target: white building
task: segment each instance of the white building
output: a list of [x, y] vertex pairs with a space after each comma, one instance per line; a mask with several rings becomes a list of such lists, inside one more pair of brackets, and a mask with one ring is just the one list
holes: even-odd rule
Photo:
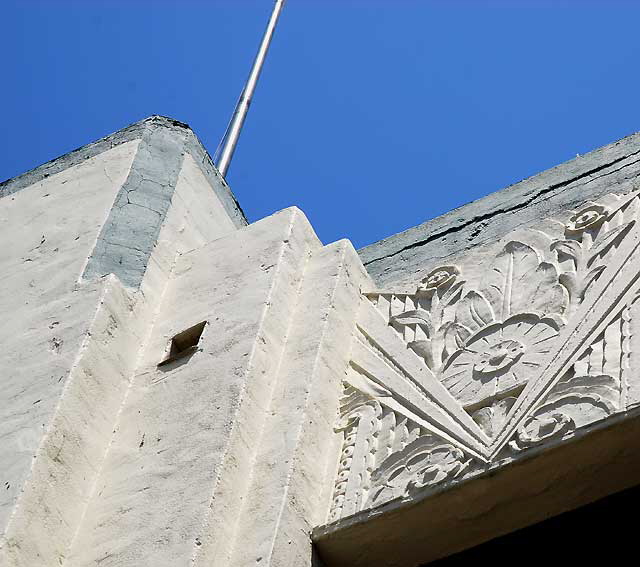
[[0, 330], [0, 567], [73, 567], [416, 566], [635, 485], [640, 481], [640, 331], [640, 239], [638, 186], [640, 135], [631, 136], [357, 252], [347, 240], [322, 245], [302, 212], [292, 207], [250, 225], [199, 141], [186, 125], [161, 117], [152, 117], [0, 185]]

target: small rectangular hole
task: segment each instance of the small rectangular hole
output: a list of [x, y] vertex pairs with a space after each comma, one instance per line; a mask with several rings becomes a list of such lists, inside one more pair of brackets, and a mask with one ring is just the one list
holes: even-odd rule
[[179, 333], [172, 338], [166, 350], [166, 357], [157, 366], [161, 366], [180, 358], [188, 356], [194, 353], [197, 349], [198, 344], [207, 322], [203, 321]]

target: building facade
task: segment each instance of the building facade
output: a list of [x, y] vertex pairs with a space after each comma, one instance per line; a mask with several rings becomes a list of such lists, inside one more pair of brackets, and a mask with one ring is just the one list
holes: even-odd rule
[[250, 224], [193, 132], [185, 125], [156, 115], [0, 185], [2, 382], [0, 393], [0, 566], [5, 567], [243, 566], [358, 567], [421, 565], [638, 484], [640, 456], [636, 440], [640, 431], [640, 234], [639, 215], [640, 134], [633, 135], [356, 252], [348, 240], [322, 245], [302, 212], [293, 207]]

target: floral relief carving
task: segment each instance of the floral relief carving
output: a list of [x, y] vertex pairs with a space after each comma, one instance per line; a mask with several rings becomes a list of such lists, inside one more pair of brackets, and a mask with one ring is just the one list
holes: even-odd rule
[[509, 317], [504, 323], [494, 323], [484, 327], [465, 342], [464, 347], [456, 351], [448, 360], [441, 374], [441, 380], [449, 390], [465, 407], [499, 395], [505, 396], [519, 389], [527, 380], [531, 371], [539, 370], [550, 350], [549, 343], [558, 335], [558, 323], [550, 318], [541, 318], [538, 314], [526, 313]]
[[[415, 332], [415, 339], [409, 342], [408, 346], [424, 359], [427, 364], [431, 369], [436, 370], [441, 366], [444, 359], [459, 346], [458, 328], [451, 319], [451, 308], [459, 300], [465, 281], [456, 281], [458, 272], [457, 268], [448, 267], [451, 271], [451, 276], [446, 281], [446, 285], [441, 285], [434, 288], [418, 288], [419, 306], [415, 309], [405, 311], [391, 318], [390, 322], [398, 327], [412, 326], [422, 333]], [[435, 274], [442, 270], [438, 269]], [[459, 330], [464, 333], [464, 329]]]
[[468, 464], [462, 451], [458, 448], [440, 441], [432, 436], [427, 436], [416, 439], [402, 450], [388, 457], [372, 474], [371, 487], [365, 507], [373, 507], [393, 499], [407, 496], [416, 490], [437, 485], [460, 474]]
[[561, 437], [575, 429], [575, 424], [570, 416], [560, 412], [549, 412], [539, 416], [530, 416], [518, 431], [517, 438], [516, 447], [520, 449], [529, 447], [554, 438]]
[[593, 204], [584, 208], [569, 218], [566, 228], [567, 232], [576, 234], [582, 232], [587, 229], [592, 229], [598, 227], [606, 220], [608, 211], [603, 205]]
[[489, 270], [482, 276], [479, 288], [471, 289], [457, 266], [442, 266], [434, 269], [422, 279], [412, 299], [414, 307], [390, 316], [390, 324], [407, 336], [405, 329], [412, 328], [407, 346], [418, 354], [462, 405], [470, 411], [504, 396], [516, 394], [543, 365], [561, 328], [566, 324], [584, 298], [587, 291], [605, 269], [608, 256], [613, 253], [635, 222], [635, 195], [612, 212], [604, 205], [590, 203], [569, 217], [564, 227], [564, 237], [554, 240], [539, 233], [536, 246], [517, 240], [509, 241], [496, 256]]
[[[495, 458], [515, 459], [525, 451], [571, 437], [577, 431], [627, 409], [629, 394], [625, 381], [632, 375], [631, 340], [637, 341], [632, 314], [640, 311], [630, 303], [619, 305], [578, 351], [571, 351], [563, 369], [541, 390], [535, 380], [546, 372], [582, 317], [575, 317], [584, 301], [601, 301], [596, 295], [588, 295], [634, 227], [640, 206], [637, 193], [621, 198], [612, 194], [600, 203], [589, 203], [554, 226], [551, 222], [544, 225], [551, 234], [522, 230], [475, 270], [450, 264], [436, 267], [421, 278], [414, 293], [369, 293], [367, 303], [373, 315], [361, 313], [359, 324], [360, 349], [350, 369], [365, 374], [346, 377], [340, 429], [344, 437], [330, 517], [331, 521], [397, 499], [410, 498], [416, 491], [442, 486], [476, 474], [493, 465]], [[419, 413], [420, 395], [429, 409]], [[583, 314], [592, 309], [589, 303], [581, 309]]]
[[616, 378], [606, 375], [598, 376], [576, 376], [565, 378], [554, 387], [542, 405], [535, 410], [522, 424], [517, 431], [515, 441], [510, 445], [515, 449], [525, 449], [566, 435], [578, 428], [595, 422], [610, 416], [619, 409], [620, 383]]
[[[330, 521], [339, 518], [345, 510], [349, 513], [361, 508], [362, 496], [368, 485], [376, 438], [379, 426], [379, 421], [382, 411], [380, 404], [368, 395], [345, 383], [341, 406], [341, 420], [336, 428], [336, 432], [343, 432], [343, 440], [338, 469], [329, 516]], [[353, 490], [353, 479], [349, 490], [350, 478], [357, 478], [357, 491]]]
[[[417, 292], [419, 307], [396, 315], [390, 319], [391, 325], [420, 327], [423, 336], [408, 343], [409, 348], [417, 352], [462, 405], [472, 407], [485, 400], [501, 394], [506, 394], [524, 384], [530, 371], [541, 366], [543, 355], [550, 353], [548, 344], [556, 335], [563, 322], [562, 316], [566, 303], [566, 294], [559, 283], [557, 267], [541, 259], [537, 251], [523, 242], [511, 241], [499, 253], [484, 288], [478, 291], [472, 289], [464, 293], [465, 281], [457, 279], [444, 289], [435, 288], [431, 296], [422, 300]], [[451, 266], [434, 270], [431, 274], [448, 273], [452, 273]]]
[[449, 478], [455, 478], [469, 463], [462, 450], [443, 440], [412, 421], [381, 405], [367, 394], [345, 382], [341, 406], [341, 418], [336, 430], [344, 434], [328, 521], [334, 521], [341, 517], [395, 498], [405, 496], [417, 489], [436, 485]]
[[430, 272], [427, 276], [423, 278], [418, 286], [417, 291], [418, 294], [422, 294], [429, 295], [433, 293], [438, 289], [443, 290], [451, 286], [459, 274], [459, 269], [455, 266], [442, 266]]
[[555, 241], [551, 246], [558, 256], [559, 261], [565, 261], [567, 267], [560, 275], [559, 281], [566, 289], [570, 299], [569, 314], [573, 313], [584, 298], [585, 293], [606, 267], [604, 259], [609, 251], [616, 246], [634, 224], [636, 220], [631, 220], [593, 235], [593, 229], [601, 226], [601, 221], [584, 226], [579, 231], [574, 223], [569, 223], [566, 228], [567, 238]]

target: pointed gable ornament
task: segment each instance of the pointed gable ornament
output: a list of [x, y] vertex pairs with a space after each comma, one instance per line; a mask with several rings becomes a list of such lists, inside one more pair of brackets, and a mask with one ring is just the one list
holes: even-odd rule
[[340, 431], [344, 432], [343, 449], [329, 522], [390, 502], [408, 499], [418, 491], [440, 491], [497, 466], [523, 458], [530, 452], [561, 443], [640, 403], [640, 378], [632, 373], [632, 343], [638, 342], [640, 274], [639, 194], [635, 192], [627, 195], [611, 195], [585, 205], [565, 218], [550, 219], [543, 230], [517, 230], [491, 248], [480, 253], [469, 273], [458, 265], [434, 266], [418, 279], [415, 292], [377, 291], [363, 294], [349, 367], [344, 380], [345, 391]]

